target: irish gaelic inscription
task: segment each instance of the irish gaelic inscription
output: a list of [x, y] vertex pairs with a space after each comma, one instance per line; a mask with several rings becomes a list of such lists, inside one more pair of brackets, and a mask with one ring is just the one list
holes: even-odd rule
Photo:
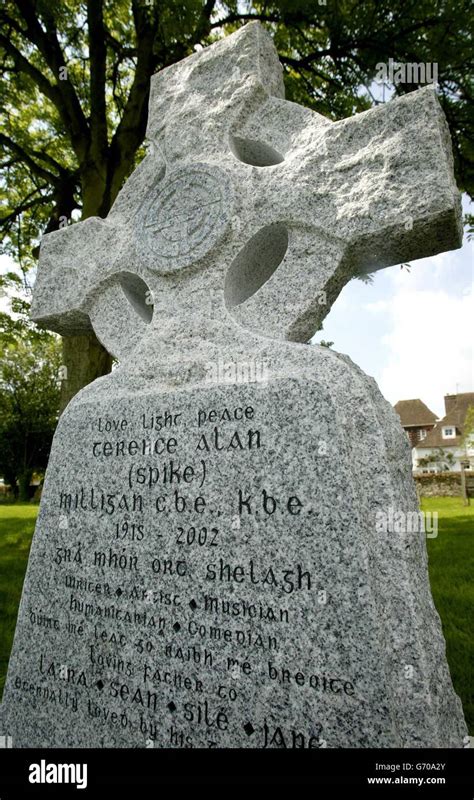
[[[80, 728], [99, 730], [104, 747], [141, 742], [143, 746], [329, 747], [324, 718], [349, 711], [363, 701], [363, 679], [344, 658], [344, 645], [325, 648], [325, 630], [335, 612], [324, 560], [324, 543], [311, 531], [318, 493], [318, 462], [311, 482], [297, 471], [298, 455], [309, 434], [298, 425], [290, 441], [278, 424], [269, 420], [261, 406], [258, 388], [248, 386], [203, 392], [191, 402], [183, 395], [172, 404], [164, 398], [161, 408], [142, 400], [133, 405], [81, 412], [84, 434], [66, 469], [56, 475], [53, 463], [45, 493], [55, 534], [37, 541], [45, 571], [35, 577], [42, 587], [26, 596], [33, 665], [28, 675], [13, 672], [12, 683], [19, 702], [34, 706], [53, 736], [65, 706], [80, 720]], [[36, 599], [56, 592], [57, 601], [47, 606]], [[279, 395], [289, 414], [294, 416], [287, 391]], [[317, 658], [304, 644], [307, 636], [316, 644]], [[296, 627], [303, 632], [300, 647], [292, 634]]]

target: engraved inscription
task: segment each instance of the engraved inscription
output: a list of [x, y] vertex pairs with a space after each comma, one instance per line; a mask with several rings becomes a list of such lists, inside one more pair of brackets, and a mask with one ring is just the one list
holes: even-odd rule
[[[315, 460], [311, 481], [302, 480], [298, 455], [309, 434], [303, 427], [292, 427], [291, 440], [281, 426], [265, 417], [256, 391], [238, 390], [231, 401], [181, 402], [160, 408], [143, 402], [131, 411], [118, 403], [93, 415], [74, 458], [77, 467], [51, 487], [48, 499], [54, 535], [46, 544], [43, 559], [50, 584], [60, 587], [61, 602], [49, 608], [40, 603], [29, 606], [28, 622], [39, 656], [29, 675], [15, 674], [15, 689], [28, 704], [42, 703], [48, 720], [68, 709], [108, 746], [151, 743], [159, 747], [246, 746], [265, 748], [317, 748], [335, 745], [326, 731], [328, 719], [357, 707], [365, 697], [360, 673], [345, 657], [343, 636], [337, 641], [339, 587], [327, 592], [325, 537], [332, 534], [329, 525], [319, 537], [313, 533], [314, 509], [322, 505], [318, 482], [325, 463]], [[365, 614], [356, 594], [349, 593], [352, 613]], [[300, 630], [311, 646], [299, 647], [293, 631]], [[287, 398], [279, 397], [289, 416], [294, 413]], [[309, 718], [304, 710], [307, 704], [314, 710]], [[351, 582], [348, 573], [342, 591]]]

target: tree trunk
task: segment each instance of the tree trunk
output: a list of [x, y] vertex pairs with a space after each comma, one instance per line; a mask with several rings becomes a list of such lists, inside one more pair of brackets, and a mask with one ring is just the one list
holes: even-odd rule
[[[130, 94], [120, 122], [108, 145], [105, 94], [106, 70], [106, 47], [104, 43], [105, 32], [101, 6], [88, 3], [89, 55], [91, 62], [91, 88], [89, 125], [83, 145], [83, 156], [78, 156], [80, 164], [79, 173], [81, 188], [82, 210], [81, 221], [92, 216], [106, 217], [124, 181], [132, 171], [136, 152], [145, 135], [150, 82], [154, 61], [153, 47], [157, 25], [150, 25], [149, 15], [142, 9], [136, 13], [135, 23], [138, 43], [137, 65]], [[84, 335], [63, 338], [63, 363], [67, 371], [61, 386], [60, 412], [62, 412], [74, 395], [93, 380], [110, 372], [112, 365], [112, 358], [92, 332]]]
[[63, 353], [63, 364], [67, 369], [67, 374], [61, 384], [61, 392], [60, 409], [61, 413], [75, 394], [97, 378], [110, 372], [112, 365], [112, 358], [98, 340], [93, 332], [84, 335], [63, 337], [62, 343]]
[[26, 469], [18, 476], [18, 485], [19, 489], [18, 498], [20, 502], [28, 502], [30, 498], [29, 495], [29, 488], [32, 475], [32, 470]]
[[[89, 333], [76, 336], [62, 337], [62, 362], [66, 369], [66, 374], [61, 383], [60, 413], [62, 413], [70, 401], [80, 390], [99, 377], [107, 374], [111, 371], [112, 363], [112, 357], [101, 344], [98, 340], [93, 331]], [[84, 166], [81, 177], [81, 183], [83, 207], [81, 221], [91, 216], [105, 216], [109, 210], [109, 206], [102, 210], [104, 196], [106, 189], [106, 154], [103, 154], [102, 163], [98, 165], [94, 160], [88, 161]]]

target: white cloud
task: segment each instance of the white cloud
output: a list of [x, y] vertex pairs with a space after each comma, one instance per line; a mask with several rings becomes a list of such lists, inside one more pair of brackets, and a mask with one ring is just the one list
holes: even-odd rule
[[392, 404], [401, 399], [421, 398], [436, 413], [441, 414], [443, 410], [443, 398], [445, 394], [473, 390], [473, 344], [474, 292], [472, 288], [461, 295], [454, 295], [445, 290], [416, 289], [408, 284], [397, 279], [395, 283], [397, 287], [389, 306], [389, 314], [391, 318], [390, 331], [382, 338], [389, 358], [381, 372], [380, 387], [383, 393]]
[[[14, 286], [7, 289], [0, 288], [0, 311], [8, 314], [15, 319], [19, 317], [11, 311], [10, 296], [20, 297], [27, 300], [31, 300], [28, 294], [23, 290], [22, 286]], [[0, 275], [6, 274], [7, 272], [11, 272], [15, 273], [21, 277], [21, 272], [18, 266], [12, 258], [6, 254], [0, 254]], [[32, 270], [28, 278], [33, 281], [35, 274], [35, 270]]]
[[383, 300], [377, 300], [379, 301], [370, 302], [365, 304], [365, 309], [372, 313], [376, 313], [385, 312], [391, 307], [389, 301]]

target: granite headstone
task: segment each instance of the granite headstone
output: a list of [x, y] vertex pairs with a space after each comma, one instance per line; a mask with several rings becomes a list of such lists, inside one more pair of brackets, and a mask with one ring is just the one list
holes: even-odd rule
[[432, 86], [338, 123], [284, 99], [282, 71], [270, 36], [256, 22], [153, 77], [149, 110], [147, 155], [122, 189], [107, 219], [91, 218], [43, 237], [32, 317], [63, 336], [92, 329], [120, 363], [112, 373], [82, 390], [63, 412], [55, 436], [21, 602], [2, 709], [2, 733], [12, 737], [13, 747], [462, 747], [466, 729], [445, 658], [445, 643], [428, 582], [425, 536], [410, 468], [410, 448], [397, 416], [371, 379], [343, 355], [308, 343], [343, 286], [355, 275], [461, 246], [461, 219], [447, 126]]

